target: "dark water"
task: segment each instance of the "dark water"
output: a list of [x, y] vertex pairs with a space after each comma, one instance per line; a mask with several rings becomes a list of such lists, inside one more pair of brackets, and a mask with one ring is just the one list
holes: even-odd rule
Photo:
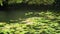
[[5, 21], [6, 21], [6, 12], [2, 11], [0, 11], [0, 22]]
[[31, 12], [29, 13], [34, 13], [34, 10], [31, 11], [27, 10], [9, 10], [9, 12], [4, 11], [0, 11], [0, 22], [18, 22], [27, 18], [31, 17], [35, 16], [31, 14], [26, 16], [25, 14]]

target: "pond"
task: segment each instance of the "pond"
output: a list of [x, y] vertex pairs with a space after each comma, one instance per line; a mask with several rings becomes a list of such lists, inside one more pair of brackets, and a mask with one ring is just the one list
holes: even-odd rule
[[[36, 11], [38, 10], [27, 10], [21, 9], [23, 10], [20, 9], [18, 10], [12, 10], [4, 11], [0, 11], [0, 22], [7, 22], [14, 23], [23, 21], [28, 18], [33, 17], [43, 17], [47, 16], [47, 15], [51, 15], [51, 18], [53, 13], [55, 15], [57, 15], [55, 11], [54, 13], [53, 9], [52, 11], [48, 10], [46, 11], [40, 10]], [[60, 12], [56, 12], [59, 13], [60, 15]], [[47, 13], [48, 14], [46, 14], [46, 13]], [[50, 13], [51, 13], [51, 14], [50, 14]]]
[[[9, 10], [8, 12], [6, 11], [0, 11], [0, 22], [12, 22], [10, 21], [14, 22], [18, 22], [27, 18], [32, 17], [38, 16], [39, 15], [34, 15], [35, 11], [36, 10]], [[33, 15], [32, 16], [32, 14], [33, 14]]]

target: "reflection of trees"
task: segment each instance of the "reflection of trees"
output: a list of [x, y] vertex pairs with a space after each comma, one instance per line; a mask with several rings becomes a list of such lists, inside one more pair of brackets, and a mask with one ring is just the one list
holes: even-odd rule
[[8, 4], [8, 0], [3, 0], [2, 4], [3, 2], [3, 6], [5, 6], [5, 8]]

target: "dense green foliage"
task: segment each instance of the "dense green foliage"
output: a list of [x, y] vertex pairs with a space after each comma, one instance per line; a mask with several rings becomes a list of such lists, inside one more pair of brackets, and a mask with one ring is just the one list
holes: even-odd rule
[[[37, 11], [33, 13], [33, 12], [29, 12], [25, 13], [26, 18], [28, 16], [29, 17], [31, 18], [27, 18], [24, 20], [17, 23], [11, 23], [7, 24], [9, 23], [0, 22], [0, 34], [60, 34], [60, 13], [57, 12], [55, 13], [51, 11], [51, 12], [47, 10], [46, 12], [41, 11], [43, 12], [37, 12]], [[34, 16], [36, 17], [32, 17], [32, 14], [33, 14], [33, 16], [36, 15]], [[39, 17], [36, 16], [37, 15], [39, 15]], [[11, 19], [11, 21], [12, 21], [12, 20]]]
[[55, 1], [55, 0], [0, 0], [0, 5], [2, 5], [3, 1], [5, 3], [7, 2], [5, 1], [9, 1], [7, 3], [9, 4], [18, 3], [22, 3], [33, 4], [38, 4], [38, 5], [42, 4], [46, 5], [49, 4], [49, 5], [54, 3]]
[[27, 3], [29, 4], [42, 4], [47, 5], [48, 4], [52, 4], [56, 1], [54, 0], [32, 0]]
[[17, 3], [22, 3], [24, 1], [22, 0], [9, 0], [8, 3], [8, 4]]
[[0, 0], [0, 4], [2, 7], [3, 3], [2, 5], [2, 0]]
[[9, 3], [20, 3], [24, 2], [22, 3], [33, 4], [44, 4], [44, 5], [48, 4], [52, 4], [56, 1], [54, 0], [9, 0], [8, 4]]

